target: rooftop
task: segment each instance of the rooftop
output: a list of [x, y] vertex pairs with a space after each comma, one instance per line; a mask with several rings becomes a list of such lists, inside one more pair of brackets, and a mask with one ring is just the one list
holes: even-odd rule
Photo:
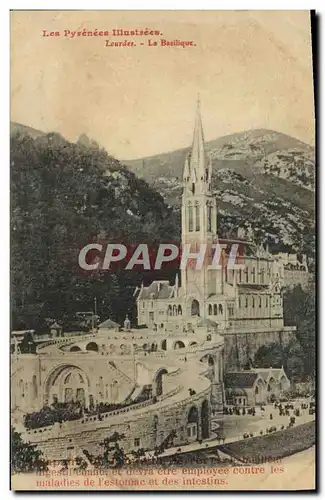
[[147, 287], [141, 287], [140, 292], [138, 296], [138, 300], [147, 299], [165, 299], [170, 298], [175, 286], [170, 285], [169, 281], [154, 281]]
[[230, 372], [226, 374], [225, 379], [225, 388], [249, 388], [253, 386], [258, 376], [258, 374], [251, 371], [240, 371], [236, 372]]

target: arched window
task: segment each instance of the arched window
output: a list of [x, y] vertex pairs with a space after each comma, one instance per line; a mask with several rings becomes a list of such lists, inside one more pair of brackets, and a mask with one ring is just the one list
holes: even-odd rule
[[178, 307], [178, 315], [182, 315], [182, 308], [180, 304]]
[[172, 316], [172, 307], [170, 304], [168, 307], [167, 314], [170, 316]]
[[200, 216], [199, 207], [198, 203], [196, 203], [195, 208], [195, 229], [196, 231], [200, 231]]
[[177, 314], [177, 308], [175, 304], [173, 307], [173, 316], [176, 316]]
[[252, 308], [255, 308], [255, 300], [253, 296], [252, 299]]
[[219, 306], [219, 314], [223, 314], [223, 307], [220, 303]]
[[36, 398], [38, 393], [37, 382], [36, 375], [33, 375], [32, 380], [33, 396], [33, 398]]
[[249, 307], [248, 306], [248, 298], [246, 295], [245, 300], [245, 308]]
[[214, 314], [215, 316], [218, 315], [218, 308], [217, 304], [214, 304]]
[[188, 207], [188, 228], [189, 232], [192, 232], [193, 230], [193, 208], [190, 204]]
[[208, 309], [208, 314], [211, 315], [212, 315], [212, 306], [213, 305], [209, 304]]
[[253, 267], [251, 273], [252, 271], [252, 282], [255, 283], [256, 279], [256, 271], [255, 267]]
[[208, 232], [212, 232], [212, 207], [209, 203], [207, 206], [207, 230]]
[[191, 306], [191, 315], [194, 316], [200, 316], [200, 306], [198, 301], [197, 300], [193, 300]]

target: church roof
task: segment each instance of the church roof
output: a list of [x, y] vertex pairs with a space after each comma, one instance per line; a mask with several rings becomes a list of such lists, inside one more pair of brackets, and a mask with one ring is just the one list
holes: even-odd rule
[[225, 377], [225, 388], [251, 388], [254, 384], [257, 378], [258, 378], [258, 374], [250, 371], [241, 371], [237, 372], [228, 372]]
[[282, 368], [275, 368], [269, 367], [271, 368], [253, 368], [252, 371], [261, 376], [265, 381], [272, 377], [276, 380], [278, 379], [281, 373], [285, 373], [284, 372]]
[[197, 325], [198, 327], [205, 326], [217, 327], [218, 325], [217, 323], [212, 320], [208, 319], [209, 318], [203, 319], [202, 317], [197, 323]]
[[154, 281], [147, 287], [141, 288], [138, 298], [142, 300], [145, 299], [166, 299], [170, 298], [170, 296], [175, 286], [170, 285], [169, 281]]
[[116, 328], [120, 326], [119, 324], [115, 322], [108, 318], [98, 326], [99, 329], [104, 328], [108, 329], [112, 328]]
[[62, 328], [61, 325], [59, 325], [55, 320], [50, 326], [50, 328], [54, 329], [57, 328]]

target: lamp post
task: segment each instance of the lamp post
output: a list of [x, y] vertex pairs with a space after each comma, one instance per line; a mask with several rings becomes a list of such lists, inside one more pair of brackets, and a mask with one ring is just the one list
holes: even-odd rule
[[136, 387], [136, 369], [135, 352], [134, 340], [134, 336], [132, 336], [132, 349], [133, 367], [133, 371], [134, 387]]

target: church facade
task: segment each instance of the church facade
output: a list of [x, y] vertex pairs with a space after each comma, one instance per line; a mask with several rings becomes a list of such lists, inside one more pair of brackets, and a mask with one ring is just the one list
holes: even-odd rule
[[[142, 286], [137, 295], [138, 324], [153, 328], [163, 337], [164, 333], [177, 330], [185, 332], [191, 331], [198, 322], [209, 323], [209, 327], [225, 337], [224, 361], [227, 369], [241, 369], [252, 362], [257, 349], [262, 345], [274, 342], [287, 343], [294, 333], [295, 328], [284, 326], [282, 294], [281, 290], [284, 284], [284, 272], [283, 263], [270, 254], [266, 249], [242, 238], [231, 240], [221, 240], [218, 235], [218, 204], [212, 188], [212, 163], [206, 152], [200, 110], [200, 105], [198, 101], [192, 147], [186, 158], [183, 171], [182, 224], [181, 238], [182, 248], [192, 255], [197, 254], [206, 244], [206, 253], [211, 259], [205, 259], [200, 270], [194, 265], [188, 265], [181, 269], [181, 281], [177, 275], [173, 285], [166, 281], [155, 281], [146, 287]], [[222, 248], [219, 268], [210, 268], [215, 244]], [[237, 248], [237, 261], [241, 264], [236, 268], [229, 265], [229, 248]]]

